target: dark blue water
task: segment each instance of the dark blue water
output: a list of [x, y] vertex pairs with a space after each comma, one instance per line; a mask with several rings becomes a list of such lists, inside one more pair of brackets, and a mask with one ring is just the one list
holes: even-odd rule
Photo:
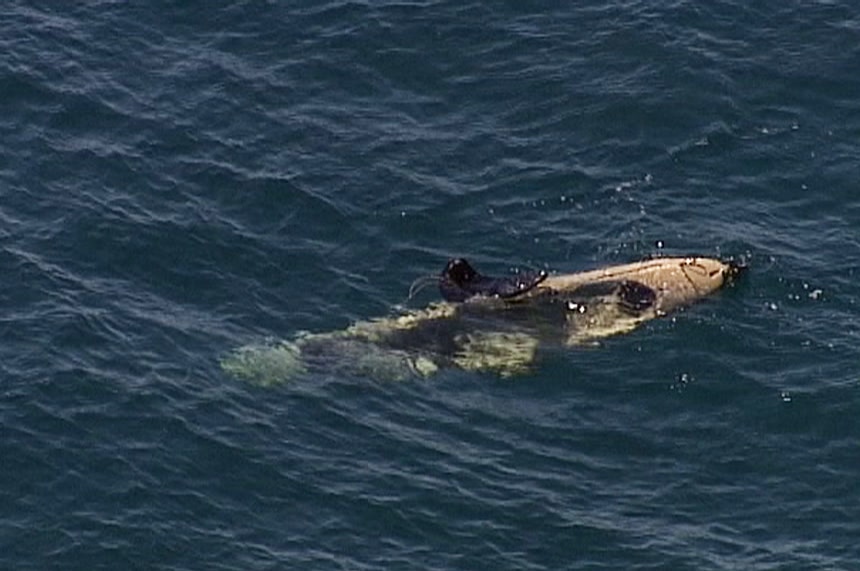
[[[0, 9], [0, 313], [0, 569], [692, 569], [860, 569], [860, 233], [860, 18], [852, 2], [589, 2], [553, 4], [534, 2], [39, 2], [9, 0]], [[397, 383], [324, 371], [265, 389], [228, 376], [218, 364], [234, 348], [392, 313], [416, 277], [438, 271], [450, 255], [465, 255], [493, 274], [524, 266], [569, 272], [661, 253], [743, 257], [751, 266], [743, 282], [704, 303], [593, 347], [554, 353], [529, 375], [511, 379], [454, 371]], [[426, 289], [413, 306], [435, 299]]]

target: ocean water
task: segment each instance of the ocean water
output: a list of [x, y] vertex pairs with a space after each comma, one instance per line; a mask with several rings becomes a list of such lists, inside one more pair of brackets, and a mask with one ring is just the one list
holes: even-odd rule
[[[9, 0], [0, 8], [0, 314], [0, 569], [293, 569], [860, 570], [860, 285], [860, 17], [853, 2], [625, 1], [576, 3], [403, 1], [251, 2], [56, 2]], [[525, 267], [571, 272], [660, 254], [742, 258], [750, 267], [743, 280], [711, 299], [600, 345], [554, 352], [527, 375], [510, 378], [452, 370], [399, 382], [323, 369], [271, 387], [249, 384], [226, 373], [219, 363], [237, 347], [342, 327], [437, 299], [432, 287], [407, 300], [413, 280], [439, 271], [450, 256], [465, 256], [492, 274]]]

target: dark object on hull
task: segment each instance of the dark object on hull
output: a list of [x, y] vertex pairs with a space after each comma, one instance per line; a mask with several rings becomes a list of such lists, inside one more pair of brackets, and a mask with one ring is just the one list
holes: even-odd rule
[[591, 283], [580, 286], [568, 293], [563, 294], [569, 306], [573, 304], [580, 306], [587, 305], [591, 300], [600, 299], [611, 299], [622, 309], [631, 315], [638, 314], [652, 307], [657, 300], [657, 293], [650, 287], [634, 280], [620, 280], [618, 281], [608, 281]]
[[512, 299], [533, 289], [549, 276], [546, 271], [527, 272], [505, 277], [491, 277], [480, 274], [465, 259], [456, 258], [449, 261], [439, 277], [439, 286], [440, 292], [445, 300], [451, 302], [463, 302], [472, 297], [479, 296]]

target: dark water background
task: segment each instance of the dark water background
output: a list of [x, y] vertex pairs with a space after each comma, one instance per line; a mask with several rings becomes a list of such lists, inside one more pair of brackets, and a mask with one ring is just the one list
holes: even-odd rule
[[[0, 7], [0, 451], [0, 569], [691, 569], [860, 569], [860, 325], [857, 320], [860, 295], [860, 17], [854, 2], [444, 2], [60, 2], [9, 0]], [[634, 260], [656, 253], [744, 257], [752, 266], [744, 282], [705, 303], [595, 347], [553, 355], [530, 376], [511, 379], [453, 371], [400, 384], [324, 373], [268, 389], [241, 383], [222, 372], [218, 359], [237, 346], [302, 330], [329, 330], [393, 311], [417, 276], [438, 271], [450, 255], [466, 255], [492, 274], [524, 266], [568, 271]]]

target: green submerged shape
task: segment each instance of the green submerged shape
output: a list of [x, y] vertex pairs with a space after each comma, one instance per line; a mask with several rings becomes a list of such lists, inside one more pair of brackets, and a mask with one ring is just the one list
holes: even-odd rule
[[284, 341], [271, 344], [249, 345], [235, 350], [222, 359], [220, 364], [223, 370], [235, 378], [260, 386], [270, 386], [279, 384], [300, 375], [306, 371], [306, 367], [302, 362], [300, 349], [296, 344]]

